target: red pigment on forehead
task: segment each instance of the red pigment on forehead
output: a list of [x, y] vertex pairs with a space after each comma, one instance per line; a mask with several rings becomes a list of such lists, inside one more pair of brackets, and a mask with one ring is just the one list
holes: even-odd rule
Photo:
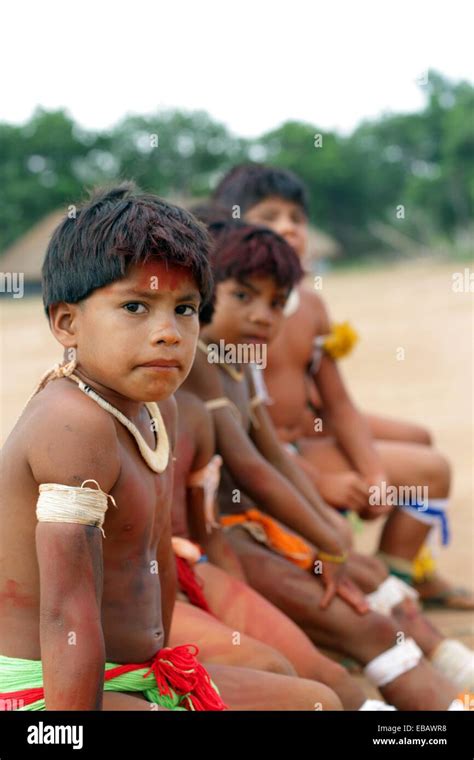
[[183, 286], [186, 281], [191, 284], [195, 284], [191, 270], [185, 267], [175, 266], [167, 266], [165, 262], [150, 261], [143, 264], [138, 267], [138, 276], [137, 283], [140, 288], [164, 289], [173, 291]]

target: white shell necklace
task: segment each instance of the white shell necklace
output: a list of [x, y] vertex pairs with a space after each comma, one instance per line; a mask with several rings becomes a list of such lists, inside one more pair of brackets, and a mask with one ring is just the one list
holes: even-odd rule
[[162, 473], [167, 467], [169, 460], [169, 441], [166, 429], [158, 405], [154, 402], [144, 402], [150, 416], [153, 430], [157, 439], [155, 449], [153, 449], [149, 446], [136, 426], [121, 412], [97, 393], [93, 389], [74, 374], [69, 374], [68, 377], [76, 382], [81, 391], [93, 399], [100, 406], [111, 414], [126, 427], [134, 438], [141, 454], [147, 465], [156, 473]]

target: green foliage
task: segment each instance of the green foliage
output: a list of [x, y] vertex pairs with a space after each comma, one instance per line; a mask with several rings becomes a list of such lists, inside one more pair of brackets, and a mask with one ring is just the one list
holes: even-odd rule
[[[109, 132], [93, 132], [79, 128], [66, 112], [38, 109], [24, 126], [0, 123], [0, 251], [49, 212], [79, 200], [87, 188], [125, 178], [134, 178], [141, 187], [164, 196], [201, 197], [208, 194], [222, 174], [235, 163], [247, 160], [261, 160], [291, 169], [302, 177], [309, 187], [312, 221], [342, 242], [346, 258], [356, 258], [391, 247], [387, 240], [400, 238], [425, 247], [434, 239], [445, 239], [449, 248], [471, 225], [474, 200], [474, 88], [467, 82], [451, 83], [436, 72], [429, 72], [425, 107], [418, 113], [384, 115], [379, 119], [362, 123], [348, 138], [318, 129], [315, 125], [290, 121], [254, 140], [239, 139], [204, 112], [162, 111], [152, 116], [128, 115]], [[397, 217], [397, 208], [402, 204], [405, 210], [404, 218]], [[390, 230], [388, 235], [380, 235], [380, 230]]]

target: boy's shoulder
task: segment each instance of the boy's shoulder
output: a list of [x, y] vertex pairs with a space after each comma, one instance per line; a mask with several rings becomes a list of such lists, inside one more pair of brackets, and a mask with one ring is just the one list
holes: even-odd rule
[[180, 389], [177, 395], [179, 427], [186, 431], [193, 430], [197, 434], [207, 431], [208, 427], [213, 424], [211, 415], [204, 402], [201, 398], [194, 393], [188, 390]]
[[209, 400], [218, 396], [222, 395], [222, 379], [220, 376], [220, 370], [212, 363], [208, 359], [208, 353], [198, 348], [191, 370], [183, 385], [180, 389], [187, 391], [203, 400]]
[[310, 319], [315, 323], [317, 334], [323, 334], [329, 332], [330, 320], [328, 310], [324, 301], [319, 294], [307, 286], [303, 285], [299, 290], [300, 298], [300, 307], [289, 319], [293, 318], [299, 321], [304, 319], [306, 323]]
[[317, 307], [319, 310], [326, 311], [326, 306], [324, 301], [320, 294], [315, 290], [310, 288], [307, 284], [303, 284], [299, 289], [300, 301], [300, 305], [304, 307], [305, 306]]
[[64, 379], [58, 379], [52, 381], [39, 393], [31, 399], [24, 412], [24, 416], [29, 426], [45, 427], [52, 429], [60, 427], [67, 431], [71, 428], [72, 424], [78, 425], [86, 431], [92, 428], [96, 431], [98, 427], [104, 435], [110, 435], [115, 431], [115, 427], [112, 415], [81, 391], [74, 382]]
[[207, 414], [206, 406], [202, 400], [194, 393], [189, 390], [185, 390], [180, 388], [177, 394], [176, 398], [178, 406], [178, 413], [181, 412], [181, 415], [183, 412], [190, 413], [194, 417], [201, 418]]
[[110, 487], [115, 483], [120, 471], [120, 457], [116, 425], [112, 416], [66, 379], [58, 379], [51, 382], [30, 401], [18, 423], [16, 433], [36, 482], [66, 482], [89, 478], [100, 479], [103, 490]]

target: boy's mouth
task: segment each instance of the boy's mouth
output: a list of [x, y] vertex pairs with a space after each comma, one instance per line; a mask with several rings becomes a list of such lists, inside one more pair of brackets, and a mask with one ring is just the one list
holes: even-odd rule
[[246, 335], [242, 336], [242, 343], [248, 343], [256, 344], [267, 343], [269, 340], [269, 334], [253, 334], [251, 335]]
[[157, 359], [140, 365], [141, 367], [156, 370], [163, 370], [182, 369], [181, 364], [176, 360]]

